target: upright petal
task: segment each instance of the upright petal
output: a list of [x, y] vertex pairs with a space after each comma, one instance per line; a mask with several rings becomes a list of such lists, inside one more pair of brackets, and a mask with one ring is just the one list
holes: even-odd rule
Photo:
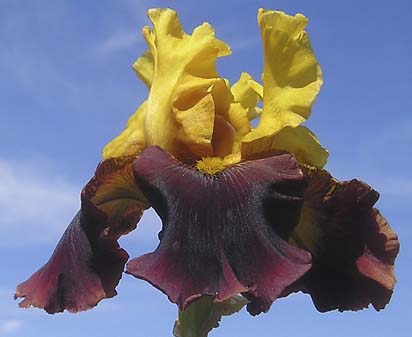
[[259, 101], [263, 98], [263, 88], [261, 84], [257, 82], [252, 78], [250, 74], [243, 72], [240, 77], [238, 81], [231, 86], [231, 90], [235, 101], [240, 103], [247, 111], [248, 117], [250, 121], [260, 116], [262, 111], [257, 105]]
[[263, 95], [263, 109], [260, 126], [275, 132], [285, 126], [290, 126], [294, 127], [300, 124], [309, 117], [311, 108], [322, 83], [322, 77], [320, 67], [313, 53], [307, 34], [304, 30], [308, 20], [301, 14], [290, 16], [280, 12], [259, 9], [258, 20], [262, 35], [264, 50]]
[[294, 230], [290, 242], [311, 252], [313, 260], [313, 267], [300, 281], [297, 288], [310, 294], [318, 310], [325, 311], [336, 309], [342, 310], [356, 310], [364, 308], [371, 304], [378, 310], [383, 308], [389, 302], [395, 283], [394, 270], [394, 262], [399, 249], [399, 243], [396, 235], [390, 228], [387, 222], [373, 206], [378, 198], [378, 193], [365, 183], [355, 180], [344, 182], [339, 182], [335, 180], [324, 170], [304, 168], [308, 183], [304, 198], [304, 205], [300, 222]]
[[154, 64], [153, 55], [151, 51], [150, 50], [146, 50], [135, 62], [132, 67], [135, 71], [137, 75], [147, 86], [150, 89], [153, 80], [154, 68]]
[[147, 206], [146, 201], [134, 183], [130, 158], [118, 158], [102, 162], [98, 167], [95, 176], [85, 187], [82, 193], [82, 202], [81, 209], [72, 221], [61, 239], [49, 261], [26, 281], [18, 286], [14, 298], [25, 298], [19, 305], [23, 307], [33, 306], [45, 309], [49, 313], [61, 312], [65, 310], [72, 312], [82, 311], [92, 308], [102, 299], [112, 297], [116, 295], [115, 289], [121, 277], [128, 255], [117, 243], [119, 236], [133, 230], [143, 211]]
[[147, 101], [144, 101], [143, 103], [136, 111], [128, 120], [125, 129], [115, 138], [106, 145], [103, 150], [103, 159], [113, 158], [127, 156], [137, 156], [146, 146], [146, 142], [144, 124], [145, 112], [146, 114]]
[[203, 296], [211, 296], [217, 304], [241, 293], [251, 301], [248, 305], [249, 312], [254, 315], [268, 310], [272, 302], [291, 284], [310, 268], [310, 254], [287, 244], [280, 236], [292, 231], [299, 218], [304, 184], [302, 175], [293, 156], [287, 154], [243, 163], [229, 167], [213, 175], [205, 174], [180, 162], [158, 147], [152, 147], [145, 150], [134, 163], [135, 178], [163, 223], [159, 245], [155, 251], [130, 261], [127, 266], [127, 273], [148, 281], [168, 295], [169, 299], [183, 310], [194, 300]]
[[242, 139], [242, 153], [243, 157], [251, 156], [263, 146], [261, 142], [265, 143], [265, 138], [272, 137], [286, 127], [297, 127], [309, 117], [312, 105], [320, 89], [322, 82], [322, 76], [320, 67], [313, 53], [307, 34], [304, 30], [307, 20], [303, 15], [299, 14], [292, 16], [279, 12], [260, 9], [258, 15], [258, 20], [261, 31], [264, 49], [263, 96], [263, 109], [259, 125]]
[[[215, 122], [212, 139], [213, 149], [213, 156], [228, 157], [227, 162], [232, 164], [239, 162], [241, 158], [240, 153], [240, 143], [244, 136], [250, 132], [250, 124], [246, 108], [240, 103], [235, 100], [232, 94], [227, 81], [222, 79], [211, 88], [211, 95], [213, 96], [215, 104]], [[225, 132], [220, 132], [215, 128], [220, 126], [217, 123], [222, 118], [230, 128]], [[228, 150], [223, 153], [220, 149], [224, 147]]]
[[226, 55], [230, 52], [228, 47], [223, 43], [215, 38], [213, 29], [207, 22], [196, 28], [191, 35], [186, 34], [183, 30], [175, 12], [169, 9], [154, 9], [149, 11], [149, 16], [154, 28], [145, 27], [143, 33], [149, 45], [154, 65], [153, 77], [150, 90], [145, 118], [145, 124], [146, 140], [149, 145], [157, 145], [180, 157], [189, 155], [196, 158], [213, 154], [212, 140], [216, 102], [210, 93], [210, 89], [221, 80], [218, 76], [215, 65], [217, 57]]

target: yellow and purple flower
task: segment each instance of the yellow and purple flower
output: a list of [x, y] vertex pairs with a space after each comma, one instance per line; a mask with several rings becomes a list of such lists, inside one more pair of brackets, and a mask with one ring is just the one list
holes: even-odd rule
[[[75, 312], [92, 308], [101, 300], [116, 295], [116, 288], [126, 265], [126, 273], [147, 281], [163, 292], [183, 311], [196, 299], [208, 297], [215, 303], [224, 303], [240, 294], [248, 300], [247, 309], [253, 315], [268, 311], [274, 300], [297, 291], [309, 293], [318, 311], [363, 309], [371, 304], [379, 311], [389, 302], [395, 284], [394, 261], [399, 249], [398, 239], [384, 218], [374, 206], [379, 196], [369, 185], [357, 180], [338, 182], [324, 168], [328, 154], [311, 131], [302, 125], [310, 115], [311, 107], [322, 84], [322, 74], [305, 31], [307, 20], [303, 15], [290, 16], [277, 11], [259, 10], [258, 15], [264, 50], [263, 85], [244, 72], [233, 86], [216, 72], [216, 59], [230, 54], [230, 48], [215, 37], [213, 28], [207, 22], [194, 29], [191, 35], [184, 32], [175, 12], [169, 9], [153, 9], [147, 12], [154, 28], [145, 27], [142, 32], [149, 48], [132, 66], [149, 90], [149, 96], [128, 120], [125, 130], [104, 148], [102, 161], [81, 195], [81, 209], [70, 224], [47, 264], [17, 288], [15, 298], [22, 298], [21, 307], [36, 306], [52, 313], [64, 311]], [[155, 210], [164, 224], [159, 235], [160, 242], [155, 251], [129, 261], [129, 256], [117, 243], [119, 237], [135, 229], [143, 211], [150, 207]]]

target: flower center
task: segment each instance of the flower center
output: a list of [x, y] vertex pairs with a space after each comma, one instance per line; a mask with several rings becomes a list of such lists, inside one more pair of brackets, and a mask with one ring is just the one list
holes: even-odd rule
[[209, 175], [214, 175], [224, 170], [225, 168], [224, 161], [222, 158], [218, 157], [204, 157], [197, 161], [195, 166], [197, 170], [198, 170], [203, 173]]

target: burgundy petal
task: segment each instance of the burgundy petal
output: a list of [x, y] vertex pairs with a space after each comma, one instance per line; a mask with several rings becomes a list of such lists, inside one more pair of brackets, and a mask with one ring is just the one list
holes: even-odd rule
[[214, 297], [215, 302], [222, 302], [241, 292], [250, 299], [248, 310], [252, 315], [269, 310], [271, 304], [285, 288], [310, 269], [310, 254], [286, 243], [275, 230], [289, 233], [297, 223], [302, 203], [304, 179], [293, 156], [285, 155], [247, 162], [230, 167], [212, 176], [206, 175], [178, 161], [159, 148], [153, 147], [145, 150], [134, 163], [135, 178], [163, 223], [159, 245], [155, 251], [128, 262], [127, 272], [152, 284], [168, 295], [169, 299], [183, 310], [196, 298], [207, 295]]
[[295, 228], [290, 241], [300, 247], [310, 251], [313, 259], [313, 267], [300, 281], [294, 290], [299, 289], [309, 293], [319, 311], [340, 310], [356, 310], [364, 308], [371, 304], [378, 310], [382, 308], [389, 302], [395, 282], [394, 271], [394, 261], [399, 249], [399, 243], [396, 235], [390, 228], [387, 222], [373, 206], [379, 197], [378, 193], [365, 183], [355, 180], [344, 182], [335, 181], [325, 170], [312, 170], [304, 169], [307, 176], [308, 186], [305, 192], [305, 200], [299, 225]]
[[[144, 200], [138, 198], [141, 194], [136, 186], [131, 172], [131, 159], [114, 159], [103, 162], [98, 166], [95, 176], [85, 187], [82, 194], [82, 207], [66, 230], [49, 261], [38, 271], [27, 280], [18, 286], [14, 298], [25, 298], [19, 305], [23, 307], [33, 306], [43, 308], [49, 313], [63, 312], [65, 309], [71, 312], [86, 310], [93, 307], [102, 299], [112, 297], [116, 295], [115, 289], [121, 277], [128, 255], [117, 243], [118, 237], [134, 228], [142, 213], [142, 209], [147, 207]], [[115, 209], [119, 204], [123, 205], [120, 213]], [[120, 203], [121, 198], [127, 199], [124, 203]]]

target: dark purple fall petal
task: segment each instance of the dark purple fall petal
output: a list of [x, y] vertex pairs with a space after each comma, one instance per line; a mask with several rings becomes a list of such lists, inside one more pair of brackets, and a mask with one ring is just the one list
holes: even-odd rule
[[[120, 279], [129, 256], [117, 243], [118, 237], [134, 228], [141, 215], [143, 209], [147, 207], [144, 199], [139, 198], [140, 194], [134, 182], [131, 169], [131, 159], [126, 158], [103, 161], [98, 167], [94, 177], [85, 187], [82, 193], [82, 204], [81, 209], [67, 228], [48, 263], [28, 279], [17, 287], [15, 298], [25, 298], [19, 305], [23, 307], [33, 306], [43, 308], [49, 313], [61, 312], [65, 310], [76, 312], [92, 308], [102, 299], [112, 297], [116, 295], [115, 289]], [[122, 198], [126, 199], [121, 210], [125, 212], [123, 216], [115, 210]]]
[[399, 243], [396, 235], [390, 228], [387, 222], [373, 206], [379, 197], [378, 193], [365, 183], [357, 180], [342, 182], [335, 181], [325, 170], [317, 170], [304, 168], [304, 172], [307, 177], [308, 186], [305, 192], [304, 201], [300, 223], [294, 230], [290, 242], [311, 252], [313, 261], [313, 267], [298, 283], [294, 290], [302, 290], [310, 294], [318, 310], [322, 312], [337, 309], [341, 311], [348, 310], [358, 310], [368, 307], [370, 303], [378, 310], [384, 308], [389, 301], [396, 281], [394, 275], [394, 261], [399, 249]]
[[243, 163], [230, 167], [212, 176], [206, 175], [176, 160], [160, 148], [152, 147], [145, 150], [134, 163], [135, 178], [150, 203], [162, 220], [163, 228], [159, 235], [160, 243], [155, 251], [133, 260], [127, 264], [127, 272], [150, 283], [168, 295], [169, 299], [183, 310], [194, 300], [202, 296], [212, 296], [215, 302], [222, 302], [241, 292], [249, 299], [248, 310], [253, 315], [268, 311], [272, 302], [281, 294], [284, 289], [304, 274], [310, 267], [310, 254], [288, 244], [279, 236], [291, 232], [298, 221], [303, 200], [304, 178], [293, 156], [287, 154]]

